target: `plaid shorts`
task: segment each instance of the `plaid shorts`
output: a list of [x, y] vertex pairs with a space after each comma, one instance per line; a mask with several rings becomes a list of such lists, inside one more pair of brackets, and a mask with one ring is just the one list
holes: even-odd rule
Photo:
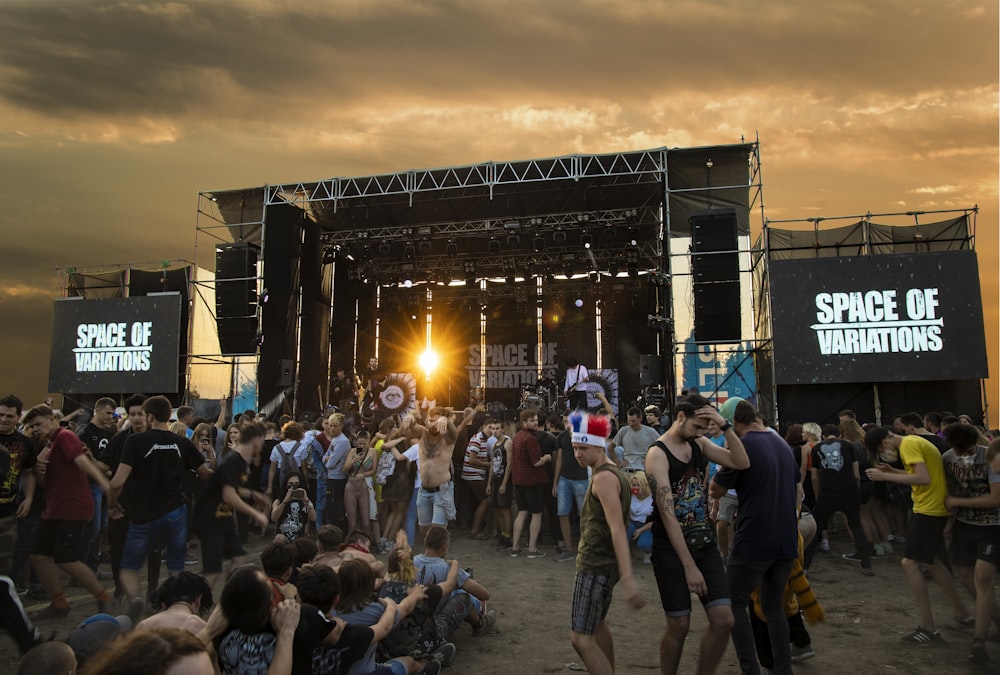
[[612, 600], [613, 588], [618, 580], [617, 575], [597, 575], [577, 573], [575, 579], [572, 604], [572, 628], [573, 632], [584, 635], [593, 635], [598, 625], [607, 616]]

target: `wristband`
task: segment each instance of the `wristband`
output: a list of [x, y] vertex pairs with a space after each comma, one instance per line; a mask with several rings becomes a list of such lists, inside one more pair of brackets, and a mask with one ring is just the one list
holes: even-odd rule
[[727, 422], [722, 426], [720, 428], [721, 432], [725, 433], [728, 430], [732, 428], [732, 424], [728, 422]]

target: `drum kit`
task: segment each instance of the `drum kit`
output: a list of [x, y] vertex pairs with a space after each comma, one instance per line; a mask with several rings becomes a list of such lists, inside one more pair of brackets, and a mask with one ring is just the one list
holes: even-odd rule
[[[566, 397], [558, 394], [555, 390], [535, 385], [525, 385], [521, 391], [520, 401], [517, 410], [521, 411], [525, 410], [552, 411], [566, 407]], [[501, 402], [485, 402], [485, 394], [482, 388], [477, 387], [470, 390], [470, 398], [473, 405], [484, 403], [489, 414], [499, 417], [507, 410], [507, 406]]]

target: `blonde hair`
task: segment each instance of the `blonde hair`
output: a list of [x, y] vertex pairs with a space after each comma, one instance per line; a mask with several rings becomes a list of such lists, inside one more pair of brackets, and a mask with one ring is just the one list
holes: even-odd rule
[[816, 422], [807, 422], [802, 425], [802, 432], [803, 436], [809, 434], [814, 442], [822, 439], [822, 429]]
[[647, 477], [644, 471], [636, 471], [631, 475], [630, 482], [634, 480], [638, 485], [640, 493], [639, 498], [644, 499], [651, 495], [651, 491]]
[[345, 418], [342, 413], [332, 413], [327, 419], [328, 423], [332, 425], [336, 425], [343, 426]]
[[171, 423], [169, 427], [170, 432], [176, 435], [186, 437], [187, 427], [184, 423], [179, 421], [174, 421], [176, 422]]

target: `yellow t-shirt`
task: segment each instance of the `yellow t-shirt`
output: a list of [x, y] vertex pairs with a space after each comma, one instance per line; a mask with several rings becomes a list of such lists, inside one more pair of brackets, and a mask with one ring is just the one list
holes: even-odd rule
[[941, 453], [932, 443], [918, 436], [909, 435], [902, 438], [899, 450], [900, 459], [908, 473], [913, 473], [912, 464], [925, 463], [930, 477], [930, 483], [926, 485], [912, 485], [913, 512], [930, 516], [949, 516], [950, 512], [945, 508], [945, 500], [948, 494]]

